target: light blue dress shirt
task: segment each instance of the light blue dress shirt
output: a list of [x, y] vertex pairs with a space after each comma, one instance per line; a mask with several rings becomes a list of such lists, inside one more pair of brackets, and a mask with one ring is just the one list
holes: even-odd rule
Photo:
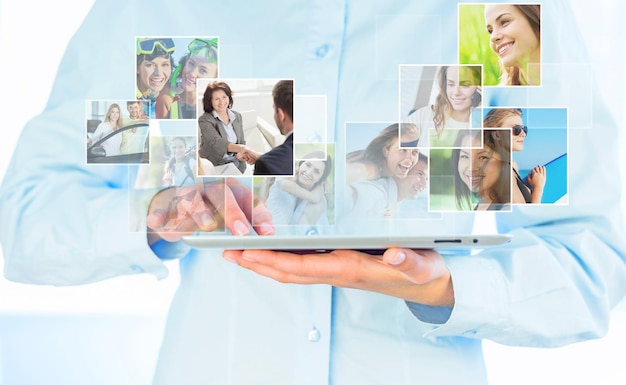
[[[154, 251], [162, 257], [181, 257], [181, 285], [173, 301], [154, 384], [480, 384], [486, 382], [480, 339], [485, 337], [504, 344], [531, 346], [556, 346], [603, 335], [606, 331], [610, 308], [622, 298], [626, 289], [625, 249], [619, 207], [620, 186], [617, 156], [616, 124], [593, 90], [590, 73], [571, 12], [562, 1], [548, 1], [542, 5], [543, 87], [484, 90], [485, 106], [567, 106], [570, 112], [570, 174], [568, 206], [516, 207], [512, 213], [497, 214], [498, 230], [515, 234], [513, 243], [474, 255], [446, 257], [455, 289], [454, 309], [428, 307], [369, 292], [318, 285], [304, 286], [280, 284], [225, 262], [218, 252], [203, 252], [163, 243]], [[86, 99], [132, 99], [135, 74], [132, 65], [135, 36], [193, 36], [216, 35], [220, 37], [220, 74], [225, 78], [294, 78], [298, 94], [327, 95], [329, 126], [339, 146], [345, 139], [345, 121], [394, 121], [398, 115], [398, 64], [447, 64], [456, 62], [457, 1], [389, 1], [321, 0], [200, 2], [114, 1], [98, 1], [68, 47], [46, 110], [25, 128], [0, 191], [0, 236], [6, 261], [4, 274], [13, 281], [63, 285], [91, 282], [125, 274], [148, 272], [163, 278], [168, 271], [146, 243], [145, 232], [129, 232], [128, 167], [87, 167], [84, 158], [84, 107]], [[420, 232], [423, 226], [471, 230], [473, 214], [443, 215], [439, 221], [390, 224], [389, 230]], [[105, 28], [115, 19], [116, 28]]]

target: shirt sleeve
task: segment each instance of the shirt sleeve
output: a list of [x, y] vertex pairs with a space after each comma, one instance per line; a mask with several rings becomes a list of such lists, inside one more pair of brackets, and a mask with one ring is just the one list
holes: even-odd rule
[[202, 158], [206, 158], [214, 162], [221, 159], [227, 153], [228, 140], [219, 136], [215, 125], [221, 124], [217, 120], [208, 114], [203, 114], [198, 121], [201, 141], [199, 149], [199, 154]]
[[[8, 279], [19, 282], [58, 285], [84, 284], [124, 274], [148, 272], [161, 279], [167, 275], [167, 269], [147, 245], [145, 229], [139, 232], [130, 230], [129, 186], [133, 185], [129, 177], [129, 165], [86, 165], [86, 118], [85, 107], [89, 100], [127, 100], [132, 97], [133, 79], [129, 78], [127, 66], [112, 66], [116, 59], [134, 57], [134, 46], [128, 38], [128, 31], [106, 28], [107, 15], [121, 17], [118, 22], [132, 24], [131, 17], [122, 2], [116, 7], [97, 1], [86, 20], [72, 39], [61, 63], [50, 98], [44, 112], [27, 124], [20, 137], [0, 190], [0, 238], [5, 259], [5, 274]], [[105, 34], [100, 33], [106, 29], [110, 31]]]
[[[544, 49], [542, 87], [533, 90], [501, 88], [490, 93], [490, 106], [568, 106], [569, 162], [569, 188], [566, 204], [516, 206], [511, 213], [495, 213], [499, 232], [513, 234], [513, 241], [506, 246], [487, 249], [470, 257], [455, 256], [447, 258], [455, 293], [455, 304], [449, 315], [440, 313], [440, 309], [409, 305], [410, 310], [422, 321], [436, 324], [427, 336], [461, 336], [490, 339], [503, 344], [530, 346], [558, 346], [604, 335], [607, 330], [611, 310], [626, 294], [626, 249], [621, 232], [624, 227], [620, 206], [621, 190], [617, 141], [605, 139], [618, 137], [618, 126], [607, 109], [596, 86], [579, 80], [575, 86], [582, 89], [589, 87], [589, 93], [573, 93], [569, 86], [573, 78], [589, 79], [591, 65], [585, 57], [571, 12], [562, 2], [542, 4], [542, 17], [550, 21], [542, 31]], [[588, 63], [584, 65], [574, 65], [570, 63]]]

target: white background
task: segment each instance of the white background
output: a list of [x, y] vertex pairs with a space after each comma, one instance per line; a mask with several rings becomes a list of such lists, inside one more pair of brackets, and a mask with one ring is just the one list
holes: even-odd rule
[[[48, 384], [148, 384], [151, 377], [167, 309], [177, 283], [176, 263], [169, 263], [174, 274], [169, 278], [159, 282], [150, 276], [123, 277], [92, 285], [68, 288], [40, 287], [16, 284], [0, 279], [0, 385], [24, 384], [18, 370], [31, 373], [39, 371]], [[0, 153], [0, 175], [1, 179], [21, 129], [29, 119], [43, 110], [65, 46], [91, 6], [92, 1], [61, 0], [54, 1], [0, 0], [0, 34], [2, 87]], [[623, 306], [614, 312], [611, 329], [605, 338], [558, 349], [529, 349], [504, 347], [485, 341], [485, 349], [491, 385], [540, 384], [567, 384], [622, 385], [626, 383], [626, 314]], [[594, 63], [596, 73], [607, 102], [615, 112], [623, 112], [626, 75], [607, 70], [614, 67], [609, 61], [625, 62], [624, 23], [625, 8], [619, 0], [605, 1], [574, 1], [577, 15]], [[99, 327], [97, 334], [81, 324]], [[96, 351], [85, 349], [85, 343], [91, 344]], [[61, 333], [59, 339], [49, 338], [53, 333]], [[29, 361], [21, 368], [21, 357]], [[26, 330], [24, 325], [31, 325], [32, 330]]]

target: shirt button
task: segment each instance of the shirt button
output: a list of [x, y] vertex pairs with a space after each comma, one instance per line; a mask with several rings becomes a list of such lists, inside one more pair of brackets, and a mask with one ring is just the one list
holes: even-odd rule
[[316, 49], [315, 53], [318, 58], [325, 58], [327, 55], [329, 51], [329, 45], [327, 44], [323, 44]]
[[308, 340], [311, 342], [315, 342], [319, 341], [320, 337], [320, 332], [315, 328], [314, 328], [308, 332]]

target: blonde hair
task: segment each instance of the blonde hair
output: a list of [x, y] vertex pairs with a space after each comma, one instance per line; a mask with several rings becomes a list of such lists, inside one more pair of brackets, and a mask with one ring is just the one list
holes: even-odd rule
[[110, 122], [111, 122], [110, 116], [112, 112], [113, 108], [117, 108], [119, 115], [118, 119], [115, 123], [117, 126], [117, 128], [123, 127], [123, 121], [120, 106], [116, 103], [112, 103], [109, 107], [105, 116], [105, 121]]

